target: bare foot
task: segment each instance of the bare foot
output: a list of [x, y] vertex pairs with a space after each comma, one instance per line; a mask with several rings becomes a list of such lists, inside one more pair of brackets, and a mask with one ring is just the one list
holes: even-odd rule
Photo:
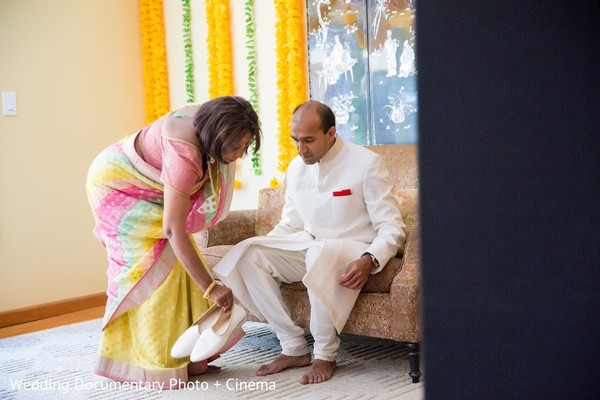
[[271, 363], [260, 366], [256, 372], [257, 376], [264, 376], [280, 372], [285, 369], [293, 367], [302, 367], [310, 364], [311, 358], [310, 352], [306, 354], [301, 356], [289, 356], [281, 354]]
[[204, 362], [195, 362], [188, 364], [188, 376], [194, 376], [201, 375], [209, 373], [217, 373], [221, 371], [221, 367], [210, 365], [208, 365]]
[[310, 367], [302, 377], [299, 382], [301, 384], [308, 384], [321, 383], [330, 379], [333, 375], [336, 365], [336, 361], [328, 361], [316, 359]]

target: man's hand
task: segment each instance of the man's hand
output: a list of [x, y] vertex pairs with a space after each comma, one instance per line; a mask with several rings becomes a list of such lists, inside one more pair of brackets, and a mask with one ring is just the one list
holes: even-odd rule
[[354, 290], [362, 288], [367, 281], [374, 267], [372, 260], [369, 255], [364, 255], [357, 260], [351, 262], [347, 267], [345, 272], [340, 277], [339, 283], [343, 286]]

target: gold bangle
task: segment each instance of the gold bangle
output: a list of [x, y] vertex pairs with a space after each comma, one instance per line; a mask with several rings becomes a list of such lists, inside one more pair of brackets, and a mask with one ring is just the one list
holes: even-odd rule
[[213, 280], [211, 284], [209, 286], [204, 293], [203, 297], [204, 299], [208, 299], [209, 296], [212, 291], [216, 285], [216, 281]]

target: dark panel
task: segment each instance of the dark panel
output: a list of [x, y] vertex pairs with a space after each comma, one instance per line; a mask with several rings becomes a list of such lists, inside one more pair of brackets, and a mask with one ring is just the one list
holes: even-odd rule
[[419, 106], [419, 152], [420, 162], [424, 319], [424, 377], [427, 399], [593, 399], [599, 394], [600, 330], [599, 239], [600, 161], [599, 50], [600, 27], [598, 2], [538, 1], [486, 2], [420, 2], [417, 6], [417, 31]]

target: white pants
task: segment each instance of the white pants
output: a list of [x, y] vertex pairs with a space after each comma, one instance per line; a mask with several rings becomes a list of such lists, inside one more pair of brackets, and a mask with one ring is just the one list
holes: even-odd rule
[[[256, 245], [251, 245], [246, 250], [233, 270], [226, 276], [219, 276], [226, 286], [231, 288], [237, 299], [245, 305], [252, 314], [259, 318], [267, 321], [273, 328], [276, 333], [282, 348], [282, 354], [293, 356], [300, 356], [310, 352], [304, 336], [304, 330], [292, 321], [290, 311], [283, 301], [280, 289], [281, 282], [289, 283], [300, 282], [313, 263], [320, 251], [321, 247], [311, 247], [305, 250], [293, 251]], [[314, 358], [329, 361], [335, 360], [340, 343], [334, 324], [329, 314], [314, 294], [308, 291], [311, 306], [310, 321], [310, 330], [314, 340]]]

